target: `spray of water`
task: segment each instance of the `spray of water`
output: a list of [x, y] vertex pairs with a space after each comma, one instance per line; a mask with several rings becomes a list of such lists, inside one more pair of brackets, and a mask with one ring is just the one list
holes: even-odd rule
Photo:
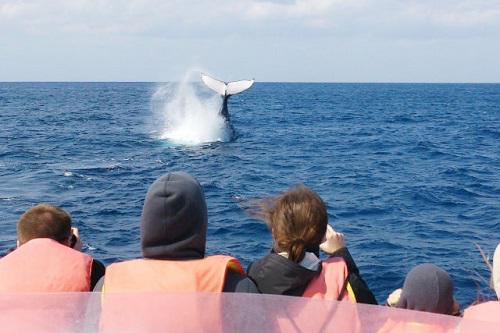
[[221, 106], [221, 97], [211, 94], [207, 95], [206, 89], [197, 83], [193, 83], [194, 73], [190, 72], [178, 83], [165, 84], [157, 88], [152, 97], [152, 103], [155, 116], [155, 124], [154, 124], [156, 136], [160, 139], [165, 139], [177, 144], [196, 145], [211, 142], [221, 141], [225, 142], [230, 140], [231, 133], [222, 116], [219, 115], [219, 110]]

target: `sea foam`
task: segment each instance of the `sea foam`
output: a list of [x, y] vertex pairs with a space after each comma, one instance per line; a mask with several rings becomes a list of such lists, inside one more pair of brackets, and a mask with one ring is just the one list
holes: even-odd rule
[[187, 73], [183, 80], [178, 83], [169, 83], [158, 86], [152, 97], [152, 103], [154, 112], [155, 124], [154, 124], [156, 136], [160, 139], [165, 139], [178, 144], [194, 145], [212, 142], [221, 141], [225, 142], [230, 140], [230, 132], [222, 116], [218, 115], [221, 105], [221, 99], [219, 96], [202, 94], [204, 87], [193, 82], [194, 72]]

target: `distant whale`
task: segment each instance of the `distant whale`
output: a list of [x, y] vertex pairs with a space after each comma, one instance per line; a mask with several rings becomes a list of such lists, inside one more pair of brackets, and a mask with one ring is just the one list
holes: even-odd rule
[[202, 82], [209, 88], [219, 94], [223, 98], [223, 102], [219, 114], [223, 116], [226, 122], [229, 123], [230, 117], [227, 105], [229, 97], [244, 91], [250, 88], [253, 84], [255, 80], [243, 80], [231, 82], [227, 83], [216, 79], [202, 73], [201, 78]]

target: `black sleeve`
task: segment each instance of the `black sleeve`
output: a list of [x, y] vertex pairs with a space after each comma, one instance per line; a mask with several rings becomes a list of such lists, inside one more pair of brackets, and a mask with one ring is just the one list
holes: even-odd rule
[[94, 259], [92, 262], [91, 275], [91, 290], [95, 290], [94, 289], [99, 281], [105, 274], [105, 269], [106, 269], [103, 263], [99, 261]]
[[245, 279], [245, 276], [237, 272], [228, 269], [226, 274], [225, 281], [223, 289], [223, 292], [235, 292], [238, 284], [241, 280]]
[[348, 281], [352, 288], [358, 303], [373, 304], [378, 304], [375, 297], [364, 280], [362, 278], [358, 268], [353, 259], [348, 249], [345, 247], [334, 252], [331, 256], [334, 257], [342, 257], [345, 261], [347, 265], [349, 273]]
[[104, 276], [100, 278], [95, 285], [92, 291], [95, 292], [102, 292], [104, 281]]
[[[256, 285], [253, 280], [249, 277], [245, 275], [241, 275], [235, 272], [231, 272], [238, 275], [236, 278], [234, 277], [231, 278], [232, 281], [228, 283], [228, 277], [226, 277], [226, 284], [223, 291], [226, 292], [251, 293], [260, 293]], [[250, 263], [247, 269], [247, 274], [250, 269], [253, 263]], [[231, 290], [226, 290], [226, 285], [230, 285]], [[273, 252], [273, 250], [270, 251]]]
[[242, 293], [260, 293], [255, 283], [248, 277], [246, 277], [238, 283], [236, 287], [235, 292]]
[[[242, 293], [261, 293], [257, 286], [257, 285], [253, 280], [248, 274], [250, 271], [253, 264], [253, 262], [251, 262], [247, 268], [247, 276], [243, 279], [237, 283], [236, 287], [235, 292]], [[271, 253], [275, 253], [273, 249], [271, 249]]]

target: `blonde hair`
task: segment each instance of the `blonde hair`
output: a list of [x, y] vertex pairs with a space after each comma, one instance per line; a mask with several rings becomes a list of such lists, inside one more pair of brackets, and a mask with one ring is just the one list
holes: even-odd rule
[[328, 218], [325, 204], [318, 194], [314, 192], [305, 186], [301, 185], [290, 189], [280, 195], [265, 202], [262, 207], [262, 216], [266, 221], [271, 230], [274, 241], [275, 252], [287, 252], [289, 259], [295, 262], [300, 262], [304, 257], [306, 249], [319, 246], [325, 234], [328, 222]]

